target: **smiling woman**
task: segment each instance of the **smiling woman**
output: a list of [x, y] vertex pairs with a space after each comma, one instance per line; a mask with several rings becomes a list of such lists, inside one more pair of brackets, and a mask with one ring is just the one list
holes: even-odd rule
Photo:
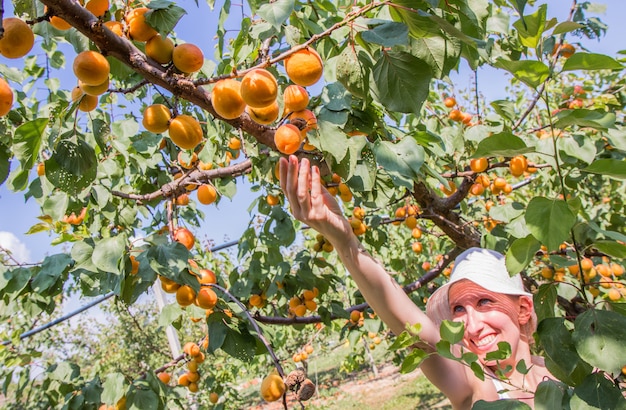
[[[426, 313], [416, 306], [399, 285], [392, 280], [381, 264], [366, 251], [355, 235], [348, 220], [344, 217], [337, 202], [322, 185], [319, 168], [311, 166], [307, 159], [298, 160], [294, 155], [288, 158], [281, 158], [280, 177], [281, 186], [289, 200], [294, 217], [306, 223], [329, 239], [366, 300], [382, 320], [397, 334], [403, 333], [407, 325], [421, 324], [421, 348], [431, 354], [421, 364], [422, 371], [449, 399], [455, 409], [471, 408], [474, 403], [508, 398], [517, 400], [533, 406], [535, 390], [541, 381], [553, 378], [540, 357], [532, 356], [530, 348], [537, 321], [533, 307], [532, 294], [525, 290], [519, 274], [511, 276], [506, 268], [504, 256], [494, 251], [478, 248], [470, 248], [458, 255], [448, 283], [435, 291], [428, 301]], [[452, 346], [454, 357], [460, 357], [464, 348], [475, 355], [487, 378], [474, 377], [476, 368], [437, 353], [436, 345], [441, 341], [439, 329], [444, 319], [464, 323], [462, 345]], [[502, 346], [508, 346], [511, 353], [495, 361], [488, 353], [498, 351]]]

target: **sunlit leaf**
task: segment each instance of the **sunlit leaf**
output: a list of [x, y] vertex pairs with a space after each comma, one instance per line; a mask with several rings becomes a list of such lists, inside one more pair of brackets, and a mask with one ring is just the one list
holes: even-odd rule
[[563, 71], [584, 70], [620, 70], [624, 68], [622, 64], [610, 57], [602, 54], [598, 54], [581, 52], [577, 52], [567, 59], [563, 66]]
[[525, 216], [526, 223], [533, 236], [543, 244], [550, 250], [557, 249], [561, 243], [571, 236], [570, 230], [574, 225], [576, 221], [576, 217], [569, 208], [566, 202], [557, 200], [553, 200], [543, 197], [538, 196], [531, 199], [528, 204]]

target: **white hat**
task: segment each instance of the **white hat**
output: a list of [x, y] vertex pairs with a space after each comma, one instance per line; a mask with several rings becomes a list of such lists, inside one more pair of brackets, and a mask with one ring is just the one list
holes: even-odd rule
[[438, 325], [444, 320], [452, 320], [448, 297], [449, 288], [454, 283], [465, 278], [488, 290], [497, 293], [511, 295], [528, 296], [532, 298], [532, 294], [525, 290], [519, 273], [511, 276], [506, 268], [504, 256], [496, 251], [474, 247], [466, 250], [455, 259], [454, 267], [451, 273], [449, 282], [437, 289], [429, 298], [426, 307], [426, 314]]

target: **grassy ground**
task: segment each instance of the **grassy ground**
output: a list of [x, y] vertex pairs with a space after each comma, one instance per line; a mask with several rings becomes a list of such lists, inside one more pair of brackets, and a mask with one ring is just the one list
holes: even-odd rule
[[[308, 375], [318, 386], [317, 394], [306, 403], [306, 410], [365, 410], [374, 409], [378, 410], [413, 409], [450, 409], [443, 395], [423, 376], [419, 370], [408, 374], [400, 374], [397, 368], [391, 362], [391, 356], [382, 344], [372, 352], [379, 373], [378, 377], [374, 377], [373, 371], [367, 362], [357, 371], [347, 374], [340, 371], [340, 365], [351, 351], [349, 347], [343, 346], [313, 355], [308, 359]], [[247, 399], [247, 409], [260, 410], [274, 410], [283, 409], [282, 402], [266, 403], [259, 398], [259, 385], [255, 384], [241, 392]], [[298, 402], [289, 402], [289, 409], [300, 409]], [[294, 394], [290, 393], [287, 397], [294, 399]]]

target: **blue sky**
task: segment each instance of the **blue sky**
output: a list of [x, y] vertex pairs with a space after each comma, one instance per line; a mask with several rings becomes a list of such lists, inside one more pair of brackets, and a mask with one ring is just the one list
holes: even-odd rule
[[[41, 213], [35, 201], [24, 202], [22, 193], [11, 193], [3, 183], [0, 187], [0, 245], [13, 249], [17, 258], [22, 261], [33, 262], [39, 261], [47, 254], [59, 252], [63, 249], [53, 249], [50, 245], [51, 238], [45, 234], [25, 235], [29, 228], [39, 221], [35, 218]], [[199, 237], [211, 239], [218, 245], [228, 240], [237, 239], [246, 228], [250, 217], [247, 210], [252, 198], [257, 195], [246, 192], [250, 184], [245, 182], [238, 185], [238, 193], [232, 201], [226, 198], [217, 206], [203, 206], [206, 216], [206, 227], [201, 230]], [[194, 1], [185, 0], [176, 2], [188, 11], [179, 24], [177, 32], [181, 38], [199, 45], [204, 51], [207, 58], [213, 58], [213, 49], [212, 30], [208, 31], [206, 36], [198, 36], [197, 31], [199, 27], [214, 26], [213, 20], [217, 14], [210, 14], [205, 2], [200, 1], [197, 9]], [[625, 49], [626, 28], [622, 20], [626, 13], [626, 1], [621, 0], [599, 1], [598, 3], [607, 5], [607, 13], [597, 15], [609, 26], [608, 35], [599, 41], [587, 41], [588, 47], [595, 52], [613, 55], [620, 50]], [[481, 91], [489, 100], [506, 97], [504, 86], [504, 73], [495, 73], [491, 70], [480, 70], [479, 75], [479, 86]], [[470, 88], [473, 76], [466, 67], [461, 67], [460, 72], [452, 76], [456, 89]], [[571, 3], [563, 0], [548, 1], [548, 10], [551, 14], [559, 12], [556, 16], [559, 20], [564, 19]], [[0, 62], [7, 64], [16, 63], [0, 57]], [[236, 21], [229, 28], [238, 31], [238, 25]], [[233, 8], [232, 15], [236, 18], [238, 14]], [[11, 11], [7, 10], [5, 16], [11, 15]]]

